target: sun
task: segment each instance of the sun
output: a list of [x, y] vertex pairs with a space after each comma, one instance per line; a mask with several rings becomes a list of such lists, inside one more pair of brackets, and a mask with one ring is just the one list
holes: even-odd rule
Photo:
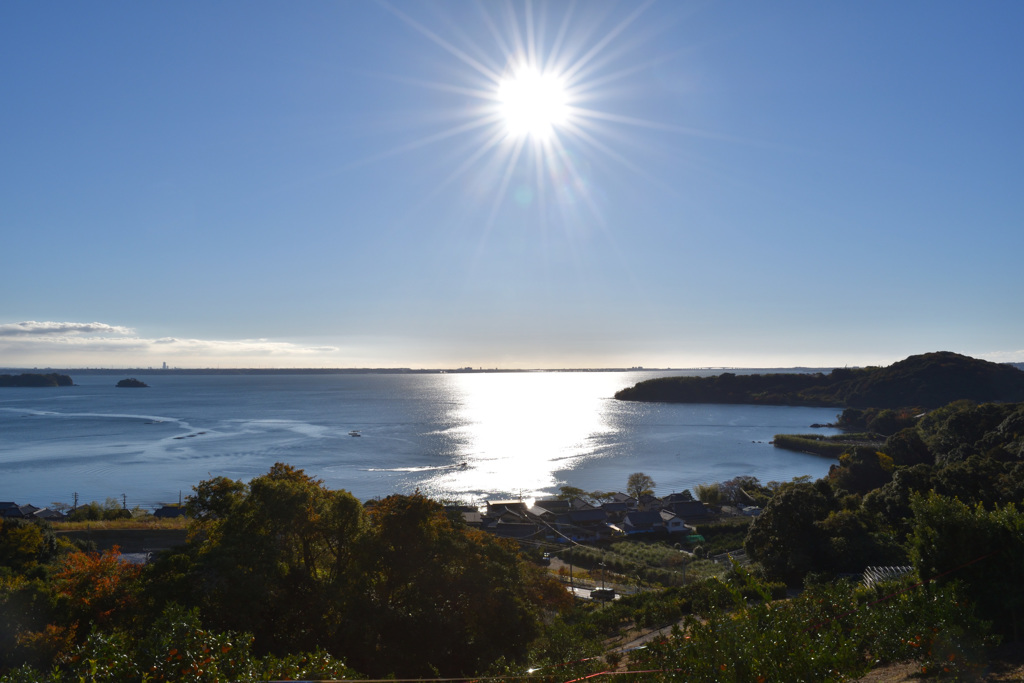
[[[452, 23], [453, 16], [442, 12], [436, 24], [422, 21], [384, 0], [377, 3], [453, 58], [451, 74], [436, 72], [425, 59], [423, 72], [393, 78], [432, 90], [430, 102], [446, 102], [429, 119], [432, 131], [373, 157], [381, 158], [444, 142], [449, 173], [438, 177], [436, 193], [450, 186], [463, 186], [476, 198], [491, 197], [481, 239], [485, 239], [506, 205], [513, 201], [518, 210], [534, 207], [540, 219], [538, 229], [546, 232], [549, 220], [588, 229], [605, 221], [604, 198], [596, 181], [607, 169], [620, 168], [658, 184], [661, 180], [631, 161], [630, 128], [691, 133], [688, 129], [624, 113], [636, 111], [636, 95], [644, 81], [633, 84], [634, 75], [652, 73], [663, 59], [639, 60], [629, 55], [673, 21], [641, 26], [635, 36], [628, 32], [657, 1], [642, 0], [613, 11], [596, 2], [543, 3], [502, 1], [473, 3], [478, 11]], [[409, 8], [429, 7], [431, 3], [411, 3]], [[665, 18], [672, 21], [674, 9]]]
[[544, 73], [533, 67], [520, 67], [509, 76], [499, 82], [496, 96], [500, 112], [509, 136], [517, 139], [528, 138], [543, 141], [552, 137], [556, 129], [567, 122], [569, 113], [568, 94], [563, 80], [553, 73]]

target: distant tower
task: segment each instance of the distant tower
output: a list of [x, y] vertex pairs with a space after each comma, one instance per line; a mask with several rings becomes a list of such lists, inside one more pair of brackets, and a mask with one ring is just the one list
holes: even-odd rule
[[162, 367], [163, 370], [167, 370], [167, 363], [165, 362], [163, 362]]

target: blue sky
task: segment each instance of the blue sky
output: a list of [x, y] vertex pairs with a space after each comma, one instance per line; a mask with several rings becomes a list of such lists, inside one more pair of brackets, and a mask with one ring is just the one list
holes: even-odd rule
[[[0, 232], [0, 366], [361, 367], [563, 367], [828, 366], [886, 364], [916, 353], [946, 349], [998, 361], [1024, 361], [1024, 90], [1022, 84], [1024, 4], [1013, 2], [535, 2], [373, 2], [8, 2], [0, 4]], [[497, 99], [500, 87], [526, 68], [561, 81], [566, 118], [545, 128], [549, 135], [512, 135]]]

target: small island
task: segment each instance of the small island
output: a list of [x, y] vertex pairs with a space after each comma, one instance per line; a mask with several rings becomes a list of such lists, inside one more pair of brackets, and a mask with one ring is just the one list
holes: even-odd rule
[[68, 376], [55, 373], [40, 374], [38, 373], [23, 373], [19, 375], [12, 375], [6, 374], [0, 375], [0, 387], [52, 387], [73, 386], [72, 379]]
[[148, 388], [149, 385], [137, 379], [133, 378], [128, 378], [119, 381], [115, 387], [122, 388]]

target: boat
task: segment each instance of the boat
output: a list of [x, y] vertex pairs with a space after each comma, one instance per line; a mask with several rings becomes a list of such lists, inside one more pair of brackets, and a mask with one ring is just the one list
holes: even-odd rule
[[361, 433], [357, 430], [351, 430], [349, 433], [350, 436], [355, 437], [360, 437]]

